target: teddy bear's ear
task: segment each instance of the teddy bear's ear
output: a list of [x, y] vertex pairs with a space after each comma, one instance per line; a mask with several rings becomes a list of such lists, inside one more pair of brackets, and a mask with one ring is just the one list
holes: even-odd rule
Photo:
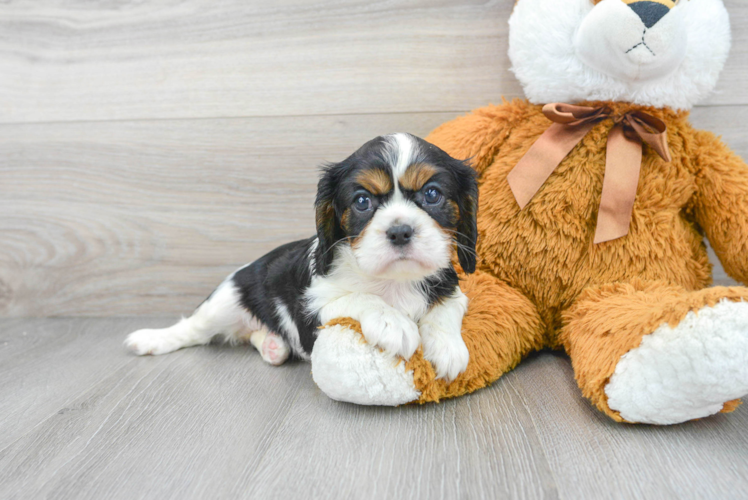
[[466, 162], [455, 160], [456, 163], [453, 170], [456, 174], [460, 194], [457, 200], [459, 211], [459, 221], [456, 228], [456, 238], [458, 259], [464, 272], [469, 274], [475, 271], [476, 265], [477, 221], [476, 217], [478, 206], [478, 189], [476, 173]]

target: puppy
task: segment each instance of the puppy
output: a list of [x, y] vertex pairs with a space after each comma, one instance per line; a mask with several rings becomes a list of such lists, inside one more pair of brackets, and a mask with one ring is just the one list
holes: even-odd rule
[[325, 166], [318, 188], [316, 203], [317, 236], [281, 246], [230, 275], [189, 317], [168, 328], [139, 330], [129, 335], [125, 343], [136, 354], [164, 354], [186, 346], [206, 344], [219, 333], [231, 342], [248, 338], [269, 364], [280, 365], [290, 356], [308, 360], [320, 325], [337, 318], [349, 317], [359, 321], [366, 340], [391, 354], [408, 359], [422, 343], [424, 357], [432, 363], [439, 378], [452, 380], [467, 367], [469, 354], [461, 335], [461, 324], [468, 302], [460, 287], [452, 261], [455, 251], [462, 269], [468, 274], [475, 270], [477, 183], [473, 169], [418, 137], [402, 133], [371, 139], [345, 161]]

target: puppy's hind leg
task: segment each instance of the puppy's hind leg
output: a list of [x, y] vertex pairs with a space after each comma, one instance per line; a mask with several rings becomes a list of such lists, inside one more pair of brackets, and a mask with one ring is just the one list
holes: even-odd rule
[[284, 339], [280, 336], [269, 330], [263, 325], [257, 330], [253, 331], [250, 337], [250, 342], [260, 353], [264, 361], [272, 365], [278, 366], [284, 363], [288, 358], [290, 354], [290, 348]]
[[209, 298], [200, 305], [189, 318], [183, 318], [173, 326], [161, 329], [144, 329], [131, 333], [125, 341], [125, 346], [137, 355], [156, 355], [168, 353], [184, 347], [207, 344], [216, 334], [224, 334], [229, 341], [237, 340], [246, 331], [252, 315], [241, 305], [239, 293], [235, 285], [231, 280], [227, 280], [218, 287]]

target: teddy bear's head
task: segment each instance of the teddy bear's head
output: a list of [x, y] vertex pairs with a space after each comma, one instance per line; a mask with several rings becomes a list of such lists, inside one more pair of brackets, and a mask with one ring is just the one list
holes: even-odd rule
[[537, 104], [596, 100], [625, 101], [643, 105], [689, 109], [713, 90], [728, 55], [731, 40], [728, 14], [721, 0], [518, 0], [510, 20], [510, 56], [515, 74], [522, 84], [529, 100]]

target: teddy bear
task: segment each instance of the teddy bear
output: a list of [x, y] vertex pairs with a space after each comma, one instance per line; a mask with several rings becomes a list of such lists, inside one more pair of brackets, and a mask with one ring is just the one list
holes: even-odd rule
[[509, 57], [527, 98], [481, 108], [438, 127], [426, 139], [453, 156], [471, 161], [480, 178], [476, 273], [461, 276], [461, 287], [471, 301], [463, 323], [463, 337], [471, 355], [467, 370], [450, 383], [438, 378], [419, 350], [410, 360], [392, 359], [363, 340], [358, 323], [342, 317], [320, 330], [312, 355], [312, 375], [320, 389], [333, 399], [367, 405], [395, 405], [432, 402], [469, 393], [493, 383], [533, 351], [550, 348], [567, 352], [582, 395], [613, 420], [632, 423], [673, 424], [734, 410], [748, 390], [748, 287], [711, 287], [711, 268], [704, 239], [708, 239], [729, 275], [744, 284], [748, 278], [748, 166], [712, 133], [694, 129], [688, 121], [689, 109], [713, 90], [730, 49], [730, 22], [723, 0], [517, 0], [510, 21]]

